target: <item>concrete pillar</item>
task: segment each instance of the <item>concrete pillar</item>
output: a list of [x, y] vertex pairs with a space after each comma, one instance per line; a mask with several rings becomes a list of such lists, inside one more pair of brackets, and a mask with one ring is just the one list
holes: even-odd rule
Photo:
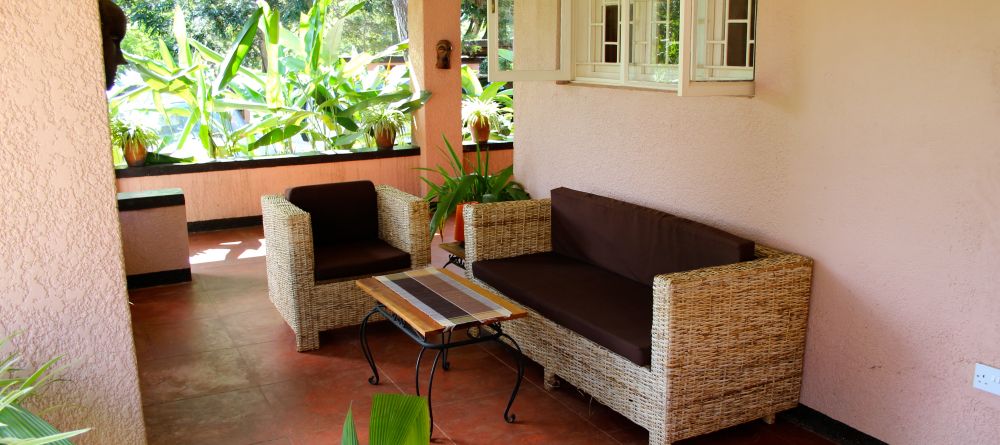
[[[414, 144], [421, 147], [421, 167], [447, 166], [448, 159], [439, 149], [446, 149], [442, 136], [447, 137], [456, 151], [461, 151], [462, 142], [461, 127], [461, 35], [460, 14], [461, 0], [410, 0], [408, 20], [409, 29], [410, 59], [413, 66], [413, 80], [417, 88], [431, 92], [432, 96], [426, 105], [415, 113]], [[453, 48], [450, 68], [446, 70], [436, 68], [436, 45], [441, 40], [451, 41]], [[421, 183], [422, 192], [426, 193], [426, 184]], [[431, 179], [437, 181], [436, 175], [429, 175]]]

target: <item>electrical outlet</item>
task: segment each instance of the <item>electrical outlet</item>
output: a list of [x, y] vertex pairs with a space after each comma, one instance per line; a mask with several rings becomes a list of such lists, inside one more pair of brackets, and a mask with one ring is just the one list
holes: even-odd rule
[[977, 363], [975, 369], [973, 383], [973, 387], [996, 395], [1000, 395], [1000, 369], [995, 368], [982, 364]]

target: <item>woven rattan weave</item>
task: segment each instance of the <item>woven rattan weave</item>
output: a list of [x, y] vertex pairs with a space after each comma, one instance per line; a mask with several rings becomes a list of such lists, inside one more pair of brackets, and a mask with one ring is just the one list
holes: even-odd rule
[[[797, 406], [800, 391], [813, 262], [809, 258], [757, 245], [757, 260], [722, 266], [656, 276], [653, 285], [652, 365], [640, 366], [528, 309], [529, 317], [505, 323], [505, 331], [518, 342], [526, 355], [543, 366], [546, 386], [551, 389], [557, 376], [650, 431], [650, 444], [667, 444], [761, 418], [770, 419], [777, 412]], [[545, 199], [474, 205], [465, 207], [467, 276], [473, 280], [474, 262], [551, 251], [551, 203]], [[475, 282], [495, 291], [482, 281]]]
[[[267, 253], [266, 257], [269, 297], [296, 335], [297, 351], [318, 349], [320, 331], [359, 324], [374, 304], [374, 300], [355, 285], [356, 276], [321, 282], [314, 281], [314, 262], [310, 215], [278, 195], [264, 195], [261, 199]], [[430, 263], [429, 205], [424, 200], [386, 185], [378, 185], [376, 189], [378, 203], [379, 237], [394, 247], [410, 254], [412, 268], [422, 268]]]

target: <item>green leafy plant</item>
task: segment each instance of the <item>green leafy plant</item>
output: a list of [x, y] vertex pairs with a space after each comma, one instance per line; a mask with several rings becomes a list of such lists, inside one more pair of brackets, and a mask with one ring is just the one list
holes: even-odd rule
[[[0, 445], [38, 445], [51, 444], [70, 445], [68, 439], [89, 431], [89, 429], [83, 429], [67, 432], [60, 432], [40, 418], [21, 406], [22, 402], [30, 397], [51, 380], [57, 372], [53, 368], [62, 357], [53, 358], [30, 374], [17, 367], [22, 358], [17, 352], [11, 352], [4, 356], [0, 356]], [[0, 351], [5, 350], [13, 336], [0, 339]]]
[[[375, 394], [373, 400], [369, 426], [369, 445], [427, 445], [430, 441], [430, 420], [427, 402], [426, 398], [401, 394]], [[349, 409], [342, 433], [342, 445], [359, 445], [357, 434], [352, 413]]]
[[446, 137], [444, 141], [447, 150], [446, 155], [449, 160], [450, 172], [441, 166], [434, 168], [419, 168], [417, 169], [438, 174], [443, 183], [439, 184], [426, 177], [419, 178], [428, 185], [428, 192], [424, 199], [430, 202], [436, 200], [437, 204], [431, 219], [430, 228], [432, 234], [437, 233], [443, 226], [445, 221], [453, 215], [458, 204], [469, 202], [479, 202], [484, 203], [530, 199], [530, 195], [525, 190], [523, 185], [513, 180], [513, 166], [509, 166], [492, 175], [489, 171], [489, 149], [483, 150], [477, 144], [475, 162], [468, 173], [464, 167], [463, 159], [454, 149]]
[[[262, 149], [266, 155], [276, 146], [284, 153], [294, 152], [293, 141], [310, 141], [315, 151], [317, 142], [328, 148], [350, 148], [365, 135], [360, 123], [361, 113], [372, 107], [388, 104], [404, 114], [411, 113], [428, 101], [429, 93], [415, 95], [410, 87], [410, 71], [407, 65], [369, 67], [378, 59], [398, 54], [406, 49], [406, 44], [393, 45], [375, 54], [341, 52], [340, 44], [345, 18], [361, 10], [366, 3], [361, 1], [335, 15], [330, 0], [316, 0], [291, 30], [281, 25], [280, 12], [264, 1], [257, 0], [258, 6], [248, 18], [224, 54], [190, 37], [184, 12], [179, 6], [174, 10], [173, 29], [177, 49], [174, 55], [161, 40], [159, 58], [151, 58], [125, 54], [142, 81], [116, 91], [112, 97], [112, 104], [143, 103], [134, 112], [158, 111], [169, 129], [167, 137], [179, 152], [191, 135], [196, 135], [209, 158], [239, 155], [251, 157]], [[260, 68], [246, 66], [255, 44], [259, 41], [264, 56]]]

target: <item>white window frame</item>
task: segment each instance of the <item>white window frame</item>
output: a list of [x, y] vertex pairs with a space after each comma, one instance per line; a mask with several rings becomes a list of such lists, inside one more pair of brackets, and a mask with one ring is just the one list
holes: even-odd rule
[[[628, 79], [630, 65], [628, 55], [631, 51], [629, 0], [621, 0], [619, 4], [619, 39], [618, 57], [620, 68], [620, 78], [614, 80], [589, 77], [578, 77], [574, 55], [578, 39], [574, 39], [574, 7], [589, 7], [584, 3], [592, 0], [513, 0], [518, 1], [560, 1], [559, 44], [559, 68], [554, 70], [509, 70], [501, 71], [491, 67], [499, 67], [498, 49], [499, 13], [496, 0], [490, 0], [488, 15], [488, 60], [491, 68], [488, 74], [490, 81], [571, 81], [575, 83], [607, 85], [670, 91], [676, 91], [679, 96], [753, 96], [755, 92], [755, 80], [743, 81], [727, 81], [719, 80], [695, 81], [693, 69], [695, 28], [693, 19], [696, 0], [681, 0], [679, 53], [679, 79], [676, 85], [656, 82]], [[752, 11], [750, 27], [757, 23], [756, 11]], [[755, 29], [753, 46], [756, 53], [758, 36]], [[754, 57], [755, 77], [758, 58]]]
[[490, 0], [487, 19], [488, 23], [488, 59], [489, 67], [488, 78], [490, 82], [499, 81], [517, 81], [568, 80], [572, 77], [571, 68], [571, 59], [572, 33], [567, 24], [571, 23], [572, 0], [527, 0], [531, 1], [543, 1], [547, 2], [556, 1], [560, 2], [559, 59], [558, 69], [550, 70], [499, 70], [499, 14], [497, 6], [498, 0]]

